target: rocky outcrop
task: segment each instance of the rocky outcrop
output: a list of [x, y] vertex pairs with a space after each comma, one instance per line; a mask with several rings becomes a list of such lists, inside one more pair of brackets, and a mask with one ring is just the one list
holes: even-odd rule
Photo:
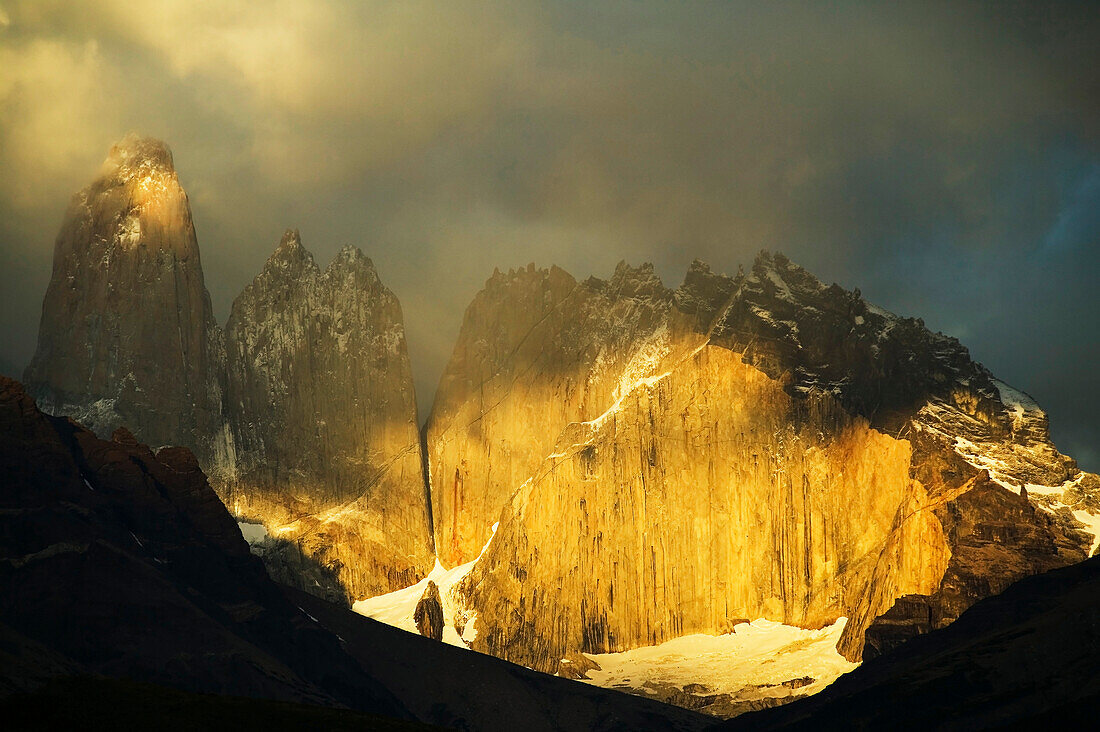
[[[404, 716], [403, 706], [344, 654], [336, 637], [318, 628], [304, 612], [287, 602], [248, 547], [189, 450], [177, 446], [153, 451], [122, 428], [107, 442], [72, 421], [42, 414], [18, 383], [0, 376], [0, 554], [0, 625], [9, 641], [16, 638], [25, 675], [93, 675], [136, 680], [195, 691], [353, 707]], [[38, 660], [45, 652], [52, 668], [43, 669]], [[5, 665], [2, 676], [19, 670]]]
[[420, 635], [438, 640], [442, 640], [444, 625], [444, 613], [438, 585], [429, 580], [424, 592], [417, 604], [414, 613], [414, 620]]
[[[781, 256], [763, 253], [749, 275], [718, 276], [696, 262], [677, 291], [666, 290], [647, 268], [619, 267], [611, 281], [574, 284], [559, 270], [496, 274], [470, 307], [426, 435], [441, 557], [467, 558], [471, 539], [499, 519], [497, 535], [458, 590], [478, 620], [474, 647], [546, 671], [576, 652], [617, 652], [694, 632], [722, 632], [734, 618], [759, 617], [815, 628], [849, 616], [839, 650], [858, 660], [866, 631], [902, 597], [934, 598], [936, 623], [951, 622], [962, 609], [1020, 576], [1085, 558], [1095, 539], [1081, 524], [1094, 481], [1050, 445], [1042, 412], [990, 376], [958, 342], [867, 304], [857, 293], [826, 286]], [[1044, 483], [1044, 504], [1020, 497], [1019, 482]], [[994, 476], [974, 456], [998, 460]], [[543, 433], [557, 431], [553, 446]]]
[[[896, 599], [886, 612], [872, 619], [856, 616], [854, 620], [867, 625], [861, 658], [867, 660], [894, 648], [910, 638], [949, 625], [977, 600], [999, 594], [1012, 583], [1024, 577], [1045, 572], [1085, 558], [1091, 536], [1083, 541], [1077, 532], [1066, 531], [1056, 516], [1031, 503], [1026, 496], [1018, 494], [990, 480], [983, 471], [963, 493], [933, 510], [951, 549], [951, 556], [934, 593], [905, 595]], [[853, 656], [859, 642], [858, 636], [844, 635], [841, 645]], [[881, 612], [882, 602], [874, 612]]]
[[192, 448], [205, 463], [224, 458], [226, 447], [221, 413], [223, 346], [204, 281], [189, 203], [174, 168], [170, 149], [160, 141], [129, 135], [111, 149], [99, 177], [73, 198], [55, 245], [53, 273], [44, 300], [37, 349], [23, 379], [47, 412], [73, 416], [101, 435], [108, 435], [124, 424], [152, 445], [177, 444]]
[[56, 244], [53, 276], [45, 299], [37, 352], [25, 375], [29, 388], [49, 413], [72, 415], [104, 437], [124, 425], [146, 443], [192, 448], [225, 502], [239, 517], [266, 522], [273, 538], [262, 554], [274, 576], [333, 598], [376, 594], [414, 583], [432, 568], [432, 537], [415, 404], [400, 307], [394, 295], [381, 284], [372, 264], [359, 250], [346, 247], [323, 273], [290, 231], [257, 279], [237, 298], [225, 334], [215, 323], [206, 291], [190, 209], [166, 144], [130, 135], [112, 149], [100, 177], [75, 197]]
[[429, 506], [425, 489], [414, 393], [400, 306], [395, 296], [381, 283], [371, 261], [356, 248], [344, 248], [324, 271], [319, 269], [295, 230], [287, 232], [259, 275], [235, 301], [227, 326], [227, 414], [237, 453], [222, 490], [227, 506], [240, 517], [263, 522], [278, 543], [263, 553], [272, 572], [307, 589], [315, 586], [297, 568], [303, 556], [334, 573], [354, 598], [375, 595], [415, 583], [433, 567]]

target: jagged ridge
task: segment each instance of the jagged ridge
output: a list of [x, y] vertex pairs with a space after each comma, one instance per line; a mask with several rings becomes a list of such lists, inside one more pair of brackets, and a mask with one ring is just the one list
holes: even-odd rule
[[[1039, 479], [1058, 487], [1067, 476], [1086, 486], [1094, 480], [1053, 448], [1038, 412], [1021, 422], [1018, 408], [957, 341], [868, 304], [855, 292], [824, 284], [782, 256], [764, 252], [747, 275], [719, 276], [697, 261], [674, 293], [661, 286], [650, 268], [619, 267], [609, 284], [593, 279], [577, 286], [559, 270], [497, 274], [471, 305], [429, 423], [428, 446], [441, 557], [449, 537], [471, 537], [451, 548], [454, 559], [462, 559], [498, 518], [498, 534], [461, 589], [478, 620], [477, 648], [551, 671], [561, 658], [583, 651], [602, 652], [655, 643], [683, 633], [719, 631], [737, 617], [765, 617], [816, 627], [851, 614], [840, 650], [858, 659], [866, 630], [902, 596], [923, 598], [937, 624], [947, 624], [971, 602], [1024, 575], [1084, 558], [1094, 540], [1071, 515], [1040, 510], [987, 478], [955, 445], [978, 437], [1026, 460], [1002, 464], [1004, 476]], [[926, 429], [929, 404], [958, 416], [953, 431], [935, 435]], [[555, 277], [562, 285], [533, 296], [529, 286]], [[976, 559], [992, 551], [999, 557], [987, 572]], [[962, 510], [965, 528], [950, 517]], [[550, 448], [545, 433], [560, 435]]]

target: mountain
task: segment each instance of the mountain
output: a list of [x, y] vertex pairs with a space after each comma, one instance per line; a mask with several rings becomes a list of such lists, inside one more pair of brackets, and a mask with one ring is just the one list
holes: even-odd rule
[[47, 411], [72, 415], [103, 436], [125, 424], [154, 445], [175, 444], [191, 447], [205, 462], [224, 452], [221, 411], [224, 346], [205, 285], [188, 198], [180, 184], [169, 148], [160, 141], [129, 135], [112, 148], [97, 179], [74, 196], [56, 241], [53, 270], [44, 300], [37, 349], [23, 379]]
[[747, 275], [721, 276], [696, 261], [678, 290], [666, 289], [650, 267], [618, 267], [610, 280], [577, 281], [559, 269], [495, 273], [468, 308], [452, 359], [445, 371], [426, 432], [437, 545], [442, 561], [469, 560], [492, 535], [484, 553], [460, 585], [456, 621], [476, 623], [472, 647], [540, 670], [559, 671], [563, 659], [653, 645], [686, 634], [727, 632], [743, 619], [762, 618], [818, 629], [848, 617], [837, 649], [854, 661], [880, 652], [915, 634], [949, 624], [974, 601], [1000, 591], [1020, 577], [1082, 560], [1095, 550], [1100, 483], [1050, 444], [1046, 417], [1030, 398], [998, 381], [954, 339], [931, 332], [918, 320], [897, 317], [834, 285], [828, 287], [781, 255], [764, 252]]
[[966, 730], [1091, 725], [1100, 706], [1100, 557], [1019, 581], [1000, 594], [978, 601], [950, 626], [915, 639], [845, 675], [818, 696], [779, 708], [747, 715], [715, 729], [740, 730], [925, 729]]
[[[610, 278], [579, 281], [560, 268], [496, 271], [470, 305], [422, 434], [419, 430], [401, 307], [364, 254], [348, 246], [323, 270], [290, 229], [253, 282], [237, 298], [224, 331], [213, 321], [188, 203], [163, 142], [129, 136], [112, 149], [101, 175], [75, 198], [58, 239], [37, 351], [26, 373], [29, 391], [49, 414], [73, 414], [109, 443], [94, 448], [159, 485], [177, 473], [211, 486], [250, 537], [218, 547], [243, 565], [258, 556], [279, 582], [407, 627], [429, 581], [438, 584], [445, 640], [539, 670], [595, 680], [724, 715], [818, 691], [840, 672], [956, 620], [968, 607], [1024, 577], [1084, 560], [1100, 547], [1100, 482], [1051, 444], [1047, 416], [1030, 397], [998, 380], [956, 340], [867, 303], [858, 291], [825, 284], [780, 254], [761, 252], [748, 273], [724, 276], [695, 261], [678, 288], [666, 287], [651, 265], [618, 265]], [[799, 639], [759, 662], [771, 669], [812, 655], [822, 670], [774, 679], [756, 669], [723, 676], [721, 688], [682, 675], [655, 682], [629, 670], [674, 646], [706, 647], [717, 665], [730, 649], [763, 647], [784, 638]], [[341, 697], [302, 670], [284, 695], [282, 670], [247, 684], [275, 697], [328, 703]], [[74, 661], [62, 648], [57, 668]], [[140, 444], [181, 446], [152, 452]]]
[[414, 392], [401, 311], [397, 298], [382, 284], [371, 261], [355, 248], [345, 247], [322, 272], [294, 229], [288, 231], [255, 280], [236, 298], [227, 325], [227, 415], [236, 450], [223, 493], [228, 506], [240, 518], [264, 523], [280, 543], [265, 550], [265, 560], [279, 578], [309, 588], [322, 579], [303, 572], [298, 552], [329, 571], [341, 589], [355, 598], [387, 592], [416, 582], [433, 567], [432, 539]]
[[189, 447], [236, 516], [268, 526], [271, 539], [259, 550], [277, 577], [344, 603], [416, 582], [433, 567], [432, 531], [413, 387], [400, 305], [360, 250], [346, 246], [323, 273], [303, 247], [297, 231], [289, 231], [254, 282], [236, 299], [225, 332], [214, 321], [187, 197], [179, 182], [169, 148], [161, 141], [129, 135], [112, 148], [100, 176], [74, 198], [56, 243], [53, 274], [44, 301], [38, 348], [24, 379], [46, 412], [73, 416], [104, 438], [123, 424], [145, 443]]
[[44, 415], [17, 381], [0, 378], [0, 564], [0, 711], [10, 729], [51, 729], [128, 721], [138, 727], [183, 728], [178, 720], [191, 720], [203, 727], [319, 725], [324, 728], [420, 729], [414, 720], [466, 729], [598, 730], [702, 730], [708, 718], [659, 703], [540, 674], [496, 659], [454, 648], [377, 623], [301, 591], [275, 585], [186, 448], [149, 449], [122, 428], [105, 441], [69, 419]]

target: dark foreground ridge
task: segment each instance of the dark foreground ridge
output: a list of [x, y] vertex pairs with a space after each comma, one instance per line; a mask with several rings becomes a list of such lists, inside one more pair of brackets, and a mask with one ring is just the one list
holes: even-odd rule
[[1094, 725], [1096, 710], [1100, 708], [1100, 556], [1090, 560], [1020, 580], [1001, 594], [979, 601], [948, 627], [912, 639], [891, 652], [867, 662], [814, 697], [779, 708], [748, 714], [714, 728], [725, 730], [850, 730], [854, 729], [969, 730], [1000, 728], [1029, 729], [1083, 721]]
[[362, 731], [393, 732], [439, 730], [439, 727], [344, 709], [223, 695], [191, 693], [152, 684], [95, 677], [66, 677], [53, 680], [34, 692], [19, 694], [0, 700], [0, 710], [6, 729], [11, 731], [48, 729], [53, 730], [70, 729], [76, 719], [82, 729], [145, 729], [151, 727], [161, 732], [192, 732], [196, 730], [304, 730], [308, 729], [338, 732]]
[[209, 485], [190, 450], [166, 447], [154, 453], [122, 429], [109, 442], [67, 419], [43, 415], [18, 382], [0, 376], [0, 580], [0, 714], [26, 728], [52, 728], [104, 718], [133, 721], [144, 713], [149, 727], [166, 728], [159, 720], [186, 707], [185, 718], [222, 721], [246, 714], [279, 719], [283, 728], [299, 719], [319, 728], [381, 728], [378, 716], [394, 720], [393, 729], [418, 728], [417, 721], [469, 729], [581, 730], [703, 729], [709, 721], [701, 715], [630, 696], [536, 673], [500, 660], [454, 648], [377, 623], [274, 583]]

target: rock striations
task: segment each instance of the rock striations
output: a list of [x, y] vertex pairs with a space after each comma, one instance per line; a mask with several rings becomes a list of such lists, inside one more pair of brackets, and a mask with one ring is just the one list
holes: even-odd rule
[[824, 285], [782, 256], [762, 253], [748, 276], [725, 277], [696, 262], [677, 291], [665, 289], [650, 268], [619, 267], [611, 280], [575, 283], [563, 272], [533, 270], [494, 275], [469, 310], [426, 431], [438, 546], [444, 561], [466, 559], [494, 521], [501, 523], [486, 552], [458, 589], [479, 629], [473, 647], [537, 668], [555, 671], [561, 659], [582, 652], [620, 651], [690, 633], [722, 632], [738, 619], [761, 617], [814, 628], [850, 617], [839, 650], [851, 659], [860, 659], [868, 628], [879, 647], [925, 628], [894, 605], [915, 608], [926, 627], [946, 625], [975, 600], [1000, 590], [1019, 577], [1082, 559], [1092, 550], [1096, 481], [1050, 445], [1044, 415], [1025, 397], [993, 379], [958, 342], [867, 304], [858, 293]]
[[672, 302], [650, 265], [635, 271], [622, 263], [608, 283], [594, 278], [580, 284], [560, 268], [495, 273], [467, 310], [454, 354], [444, 373], [426, 428], [437, 549], [441, 560], [450, 567], [477, 558], [510, 495], [537, 469], [565, 426], [601, 412], [628, 387], [633, 376], [647, 373], [668, 346], [668, 332], [664, 327]]
[[263, 521], [287, 551], [265, 553], [265, 558], [283, 579], [292, 579], [297, 562], [286, 565], [286, 552], [302, 551], [314, 561], [332, 569], [352, 597], [365, 597], [413, 584], [430, 571], [434, 563], [415, 400], [400, 306], [395, 296], [380, 281], [371, 261], [356, 248], [346, 247], [323, 273], [302, 245], [297, 231], [288, 231], [262, 271], [234, 303], [227, 327], [227, 412], [236, 449], [235, 472], [224, 490], [227, 504], [236, 515]]
[[37, 349], [23, 379], [46, 410], [73, 416], [103, 436], [124, 424], [152, 445], [179, 444], [192, 448], [205, 462], [224, 458], [220, 382], [224, 359], [221, 333], [215, 321], [205, 285], [189, 203], [176, 175], [170, 149], [161, 142], [129, 135], [111, 149], [99, 177], [73, 198], [55, 245], [53, 272], [43, 306]]

